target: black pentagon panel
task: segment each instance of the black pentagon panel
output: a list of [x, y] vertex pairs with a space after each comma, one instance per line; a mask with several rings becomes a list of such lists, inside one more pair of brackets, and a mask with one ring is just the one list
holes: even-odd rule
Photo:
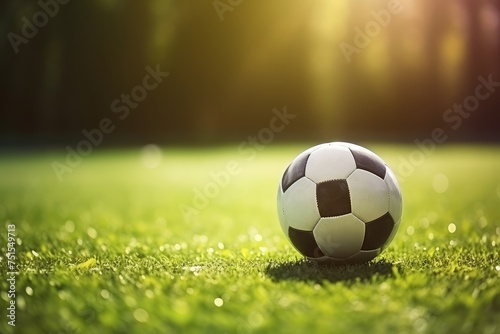
[[289, 227], [288, 234], [291, 241], [294, 246], [304, 255], [311, 258], [319, 258], [324, 256], [324, 253], [320, 249], [314, 238], [313, 231], [304, 231], [296, 229]]
[[394, 221], [389, 213], [386, 214], [370, 222], [366, 223], [365, 235], [363, 244], [361, 250], [374, 250], [379, 248], [383, 246], [388, 239], [395, 225]]
[[346, 180], [333, 180], [319, 183], [316, 188], [316, 194], [318, 207], [321, 217], [332, 217], [339, 216], [351, 213], [351, 206], [349, 188]]
[[385, 164], [378, 156], [373, 153], [359, 150], [355, 148], [349, 147], [350, 150], [353, 156], [356, 163], [356, 167], [370, 172], [378, 176], [384, 180], [386, 173], [386, 168]]
[[309, 159], [310, 153], [303, 153], [297, 157], [287, 168], [284, 173], [282, 179], [282, 187], [284, 192], [294, 183], [301, 178], [305, 176], [305, 172], [308, 159]]

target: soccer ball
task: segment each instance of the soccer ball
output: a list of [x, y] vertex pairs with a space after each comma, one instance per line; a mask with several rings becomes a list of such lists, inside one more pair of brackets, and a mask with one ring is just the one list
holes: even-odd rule
[[351, 264], [369, 261], [377, 256], [387, 247], [394, 237], [399, 227], [402, 211], [402, 199], [400, 189], [394, 174], [381, 158], [367, 149], [350, 143], [334, 142], [319, 145], [306, 150], [295, 158], [285, 171], [279, 184], [277, 201], [279, 220], [283, 231], [295, 248], [307, 258], [314, 261], [329, 262], [340, 264]]

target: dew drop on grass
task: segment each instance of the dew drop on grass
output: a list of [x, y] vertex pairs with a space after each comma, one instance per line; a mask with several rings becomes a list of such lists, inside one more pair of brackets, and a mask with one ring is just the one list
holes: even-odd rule
[[448, 229], [449, 233], [455, 233], [456, 231], [456, 225], [452, 223], [448, 225]]
[[498, 271], [500, 271], [500, 265], [498, 265], [494, 268]]
[[215, 298], [214, 301], [215, 306], [220, 307], [225, 303], [223, 301], [222, 298]]
[[195, 273], [199, 272], [202, 268], [202, 266], [192, 266], [188, 269], [192, 272]]
[[33, 289], [29, 286], [28, 285], [25, 289], [27, 295], [32, 296], [33, 294]]

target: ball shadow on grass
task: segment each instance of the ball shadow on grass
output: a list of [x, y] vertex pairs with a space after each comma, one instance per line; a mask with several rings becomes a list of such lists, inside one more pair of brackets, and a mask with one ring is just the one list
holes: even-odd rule
[[266, 269], [266, 273], [274, 282], [283, 281], [301, 281], [312, 282], [320, 284], [324, 282], [343, 282], [347, 283], [366, 282], [370, 281], [377, 277], [386, 279], [401, 274], [401, 269], [398, 265], [382, 260], [353, 265], [344, 265], [324, 264], [306, 260], [292, 261], [280, 263], [274, 262], [270, 262]]

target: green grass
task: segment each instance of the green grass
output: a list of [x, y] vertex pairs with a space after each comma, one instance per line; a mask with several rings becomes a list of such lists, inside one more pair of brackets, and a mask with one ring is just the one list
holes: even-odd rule
[[[16, 333], [387, 333], [500, 333], [500, 147], [466, 146], [445, 146], [440, 148], [401, 183], [404, 199], [403, 220], [398, 234], [389, 248], [371, 263], [344, 267], [322, 266], [304, 261], [283, 236], [277, 220], [275, 202], [277, 182], [287, 164], [306, 146], [275, 146], [267, 148], [250, 161], [239, 155], [236, 145], [205, 150], [164, 148], [161, 165], [151, 170], [144, 167], [139, 150], [96, 151], [60, 183], [51, 169], [52, 160], [64, 161], [60, 153], [41, 153], [26, 155], [0, 154], [1, 273], [7, 273], [7, 225], [15, 223], [17, 236], [16, 257], [19, 273], [16, 279]], [[209, 173], [222, 170], [233, 159], [240, 163], [241, 172], [190, 221], [185, 221], [178, 207], [192, 204], [194, 188], [202, 188], [210, 179]], [[397, 173], [400, 157], [407, 157], [415, 147], [409, 146], [367, 145], [384, 158]], [[1, 279], [1, 333], [15, 332], [7, 323], [7, 280]], [[438, 193], [432, 188], [435, 174], [445, 174], [450, 184], [446, 192]]]

